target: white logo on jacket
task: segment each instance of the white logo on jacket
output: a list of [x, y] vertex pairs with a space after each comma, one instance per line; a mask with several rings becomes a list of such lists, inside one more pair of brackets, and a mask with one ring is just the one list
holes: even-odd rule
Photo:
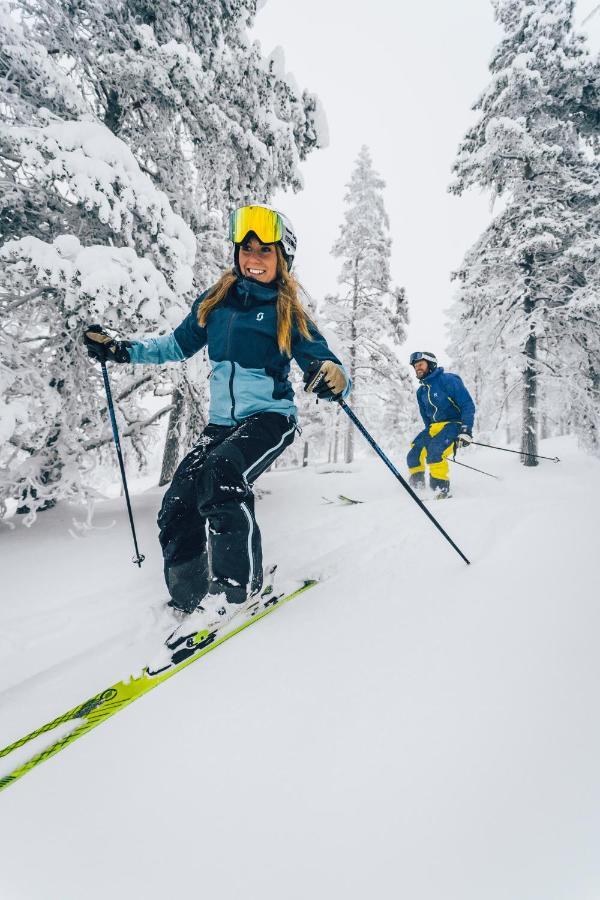
[[258, 312], [256, 318], [257, 321], [259, 321], [263, 320], [264, 316], [264, 313], [262, 312]]

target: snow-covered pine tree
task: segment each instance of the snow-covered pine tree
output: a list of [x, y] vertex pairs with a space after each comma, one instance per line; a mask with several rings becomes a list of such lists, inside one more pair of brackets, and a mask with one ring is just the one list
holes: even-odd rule
[[[255, 3], [141, 3], [110, 0], [105, 4], [2, 0], [0, 67], [4, 126], [0, 134], [0, 173], [6, 189], [0, 217], [3, 238], [2, 331], [9, 367], [3, 374], [4, 421], [12, 446], [2, 488], [4, 497], [29, 494], [32, 509], [83, 488], [85, 478], [74, 477], [90, 468], [81, 453], [105, 445], [93, 431], [101, 389], [78, 344], [82, 324], [98, 318], [127, 336], [170, 328], [186, 313], [184, 301], [192, 298], [192, 268], [198, 286], [208, 286], [225, 262], [224, 214], [233, 202], [269, 194], [277, 186], [299, 187], [297, 164], [319, 141], [317, 98], [293, 90], [278, 58], [266, 62], [245, 34]], [[147, 425], [178, 404], [169, 403], [149, 418], [134, 398], [137, 384], [164, 395], [169, 377], [165, 369], [134, 373], [112, 368], [121, 418], [141, 460], [144, 448], [141, 436]], [[25, 429], [26, 404], [35, 393], [52, 421], [34, 417]], [[187, 421], [203, 407], [204, 377], [193, 386], [196, 402], [186, 412]], [[56, 390], [65, 413], [57, 418]], [[191, 224], [192, 233], [173, 207]], [[68, 405], [77, 404], [79, 419]]]
[[[80, 344], [81, 324], [105, 316], [106, 323], [132, 330], [166, 330], [186, 311], [180, 296], [191, 289], [195, 238], [123, 144], [86, 111], [86, 100], [73, 79], [68, 78], [59, 60], [37, 41], [23, 12], [4, 2], [0, 19], [2, 38], [0, 51], [2, 123], [0, 130], [0, 175], [4, 188], [1, 207], [0, 330], [3, 363], [0, 381], [1, 460], [0, 505], [10, 497], [23, 501], [33, 519], [36, 511], [63, 496], [86, 491], [94, 464], [104, 456], [108, 440], [101, 415], [102, 384], [97, 371], [87, 363]], [[130, 370], [117, 373], [115, 389], [120, 419], [140, 460], [144, 455], [147, 429], [169, 406], [149, 416], [135, 398], [136, 387], [159, 385], [165, 374], [141, 375]]]
[[[389, 379], [383, 386], [380, 394], [383, 405], [382, 432], [389, 442], [389, 446], [399, 454], [406, 452], [407, 436], [415, 433], [422, 428], [414, 395], [415, 388], [410, 376], [410, 367], [407, 353], [406, 358], [400, 357], [401, 377], [401, 384]], [[392, 290], [391, 310], [388, 320], [388, 334], [393, 335], [398, 348], [404, 344], [407, 336], [406, 329], [409, 323], [409, 314], [408, 301], [404, 286]]]
[[[64, 230], [82, 220], [82, 234], [92, 239], [97, 221], [97, 236], [105, 236], [107, 242], [84, 245], [76, 234], [65, 233], [46, 241], [34, 235], [6, 241], [0, 249], [0, 339], [3, 363], [0, 386], [2, 432], [0, 502], [12, 497], [23, 500], [31, 513], [63, 497], [86, 493], [95, 462], [104, 457], [111, 438], [107, 424], [100, 373], [81, 350], [82, 325], [98, 320], [124, 334], [166, 331], [175, 326], [187, 310], [181, 296], [191, 288], [195, 237], [140, 168], [124, 144], [99, 123], [59, 120], [40, 110], [36, 124], [10, 127], [6, 140], [12, 149], [14, 181], [25, 185], [34, 199], [40, 192], [56, 215], [55, 224], [62, 208]], [[159, 389], [165, 377], [161, 370], [144, 372], [126, 367], [113, 367], [114, 394], [123, 435], [142, 461], [145, 455], [147, 429], [170, 408], [168, 404], [150, 416], [140, 402], [140, 387]]]
[[[573, 31], [573, 0], [493, 0], [496, 17], [506, 33], [490, 60], [492, 80], [474, 107], [481, 114], [460, 145], [454, 168], [457, 177], [450, 190], [458, 194], [475, 184], [501, 199], [502, 208], [473, 247], [469, 250], [457, 275], [459, 289], [453, 309], [453, 354], [474, 381], [482, 371], [479, 423], [490, 429], [501, 408], [500, 382], [505, 379], [504, 395], [513, 395], [516, 383], [522, 388], [521, 441], [523, 452], [537, 453], [540, 389], [546, 401], [558, 404], [553, 416], [558, 421], [569, 406], [585, 410], [589, 424], [592, 409], [599, 410], [597, 389], [599, 308], [597, 298], [600, 223], [600, 168], [594, 151], [598, 136], [598, 99], [599, 69], [586, 50], [583, 37]], [[525, 465], [535, 465], [533, 457], [523, 457]]]
[[[285, 74], [281, 49], [266, 60], [248, 32], [257, 9], [257, 0], [157, 0], [151, 4], [144, 0], [78, 0], [77, 4], [60, 0], [19, 0], [35, 20], [39, 38], [50, 53], [60, 52], [63, 62], [76, 72], [95, 114], [130, 147], [143, 170], [167, 196], [199, 240], [194, 281], [201, 290], [214, 281], [226, 262], [224, 243], [224, 216], [231, 207], [252, 199], [266, 202], [276, 188], [301, 188], [298, 164], [313, 148], [326, 144], [326, 134], [317, 97], [298, 90], [292, 77]], [[161, 483], [168, 481], [180, 456], [203, 425], [202, 409], [206, 407], [206, 370], [196, 361], [171, 370], [175, 383]]]
[[[340, 234], [332, 249], [332, 254], [343, 261], [338, 281], [343, 288], [342, 292], [326, 298], [320, 315], [335, 323], [337, 334], [344, 349], [344, 358], [354, 385], [352, 398], [353, 406], [369, 427], [375, 428], [382, 423], [384, 415], [395, 430], [410, 418], [409, 407], [413, 401], [407, 364], [400, 362], [398, 349], [406, 338], [405, 326], [408, 320], [407, 305], [404, 289], [392, 288], [390, 272], [391, 239], [389, 233], [389, 222], [383, 199], [384, 182], [374, 169], [368, 148], [363, 146], [358, 155], [345, 196], [344, 222], [340, 227]], [[354, 425], [348, 420], [345, 437], [345, 460], [350, 463], [354, 457]]]

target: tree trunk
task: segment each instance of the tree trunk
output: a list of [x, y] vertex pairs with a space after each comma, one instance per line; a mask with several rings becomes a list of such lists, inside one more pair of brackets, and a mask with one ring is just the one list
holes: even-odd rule
[[[589, 417], [590, 442], [593, 452], [597, 455], [600, 449], [600, 436], [598, 426], [598, 421], [596, 417]], [[592, 399], [591, 403], [598, 409], [598, 403], [597, 399], [600, 394], [600, 375], [594, 368], [591, 373], [592, 391]]]
[[[534, 324], [530, 323], [528, 336], [525, 345], [525, 351], [526, 363], [524, 373], [523, 412], [522, 413], [522, 438], [521, 449], [523, 453], [532, 454], [538, 454], [537, 429], [537, 417], [538, 413], [537, 398], [537, 374], [536, 369], [537, 347], [537, 338]], [[525, 313], [528, 319], [534, 309], [535, 303], [528, 290], [524, 300]], [[523, 456], [522, 463], [526, 466], [537, 466], [539, 461], [531, 456]]]
[[[332, 462], [337, 464], [339, 455], [339, 416], [336, 414], [334, 429], [333, 457]], [[337, 411], [339, 413], [339, 407]]]
[[164, 486], [170, 482], [179, 463], [181, 435], [185, 405], [184, 395], [178, 387], [174, 387], [172, 395], [173, 408], [170, 413], [168, 427], [163, 456], [159, 485]]
[[593, 352], [589, 350], [587, 335], [582, 335], [582, 342], [590, 361], [588, 368], [588, 373], [589, 385], [586, 390], [587, 398], [587, 408], [579, 429], [575, 425], [575, 431], [587, 431], [588, 435], [587, 439], [590, 447], [593, 453], [598, 454], [600, 446], [600, 436], [598, 426], [598, 416], [593, 414], [593, 410], [598, 411], [598, 398], [600, 398], [600, 372]]
[[512, 440], [510, 416], [510, 407], [508, 397], [508, 381], [505, 368], [502, 371], [502, 388], [504, 400], [506, 442], [509, 447]]
[[304, 445], [303, 452], [302, 467], [307, 467], [308, 463], [308, 441], [305, 440]]
[[345, 463], [352, 463], [354, 456], [354, 426], [350, 418], [347, 423], [345, 446]]
[[[355, 263], [355, 265], [352, 306], [352, 313], [350, 325], [350, 349], [349, 372], [350, 377], [355, 386], [356, 370], [356, 360], [357, 352], [356, 348], [357, 332], [357, 319], [359, 287], [358, 282], [358, 259]], [[348, 420], [345, 447], [345, 463], [352, 463], [354, 456], [354, 426], [349, 417]]]

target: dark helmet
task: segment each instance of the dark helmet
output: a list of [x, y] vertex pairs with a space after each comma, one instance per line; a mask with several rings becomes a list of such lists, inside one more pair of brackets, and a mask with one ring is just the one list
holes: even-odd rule
[[414, 352], [410, 354], [410, 365], [413, 366], [418, 362], [422, 360], [426, 361], [428, 364], [428, 369], [429, 373], [433, 372], [438, 366], [436, 355], [428, 351], [421, 351], [419, 352]]

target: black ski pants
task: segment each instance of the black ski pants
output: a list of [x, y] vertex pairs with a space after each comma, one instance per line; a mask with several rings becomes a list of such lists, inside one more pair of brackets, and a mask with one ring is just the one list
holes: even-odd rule
[[165, 495], [158, 518], [167, 585], [169, 586], [169, 569], [199, 558], [208, 551], [207, 567], [211, 577], [220, 581], [231, 580], [253, 592], [260, 590], [262, 583], [262, 556], [260, 532], [254, 516], [253, 483], [293, 441], [296, 428], [296, 419], [272, 412], [263, 412], [251, 416], [234, 426], [208, 425], [203, 432], [197, 445], [181, 462]]

